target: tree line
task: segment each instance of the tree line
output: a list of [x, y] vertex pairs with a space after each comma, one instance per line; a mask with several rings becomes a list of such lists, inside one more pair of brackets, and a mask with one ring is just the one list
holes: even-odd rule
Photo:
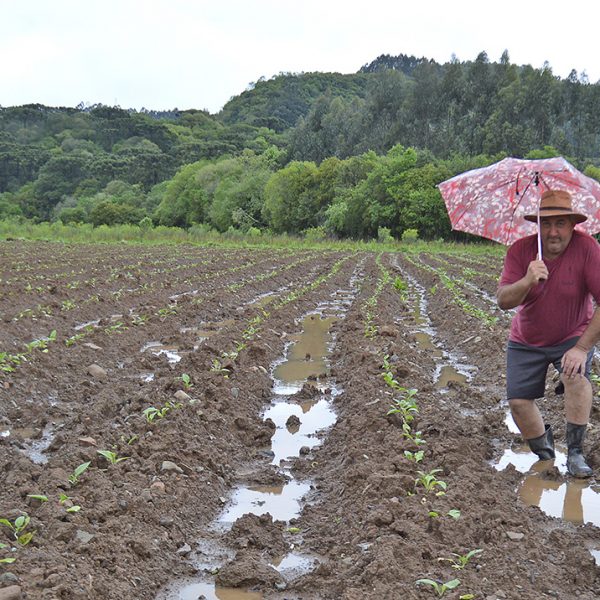
[[229, 102], [217, 116], [201, 111], [140, 112], [105, 106], [57, 108], [40, 105], [0, 108], [0, 217], [101, 224], [138, 223], [187, 227], [198, 224], [221, 231], [233, 230], [369, 238], [388, 232], [397, 237], [414, 230], [423, 238], [449, 238], [453, 236], [436, 184], [452, 175], [508, 156], [537, 157], [563, 155], [589, 175], [598, 178], [600, 157], [600, 87], [573, 71], [565, 81], [553, 75], [549, 64], [539, 69], [511, 64], [506, 51], [498, 63], [491, 63], [483, 52], [472, 63], [453, 60], [443, 66], [425, 58], [381, 56], [355, 74], [281, 74], [269, 80], [261, 79]]

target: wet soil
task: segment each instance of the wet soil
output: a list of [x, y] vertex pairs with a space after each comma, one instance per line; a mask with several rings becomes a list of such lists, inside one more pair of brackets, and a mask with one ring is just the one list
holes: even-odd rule
[[[461, 581], [443, 597], [488, 599], [597, 598], [600, 588], [600, 569], [594, 559], [600, 547], [598, 526], [552, 516], [525, 501], [519, 490], [524, 476], [513, 466], [495, 468], [506, 449], [521, 447], [522, 439], [505, 425], [504, 350], [510, 318], [491, 303], [502, 260], [496, 253], [473, 255], [456, 247], [437, 255], [420, 252], [390, 254], [233, 248], [106, 246], [0, 241], [0, 352], [5, 352], [0, 384], [0, 515], [12, 524], [25, 513], [31, 520], [20, 533], [36, 532], [27, 545], [18, 544], [9, 526], [0, 524], [0, 559], [16, 559], [0, 564], [0, 596], [42, 599], [154, 599], [172, 582], [196, 580], [240, 590], [240, 598], [291, 599], [421, 599], [438, 597], [432, 586], [416, 580]], [[273, 463], [269, 448], [276, 426], [262, 416], [274, 396], [272, 371], [287, 353], [304, 317], [338, 290], [348, 290], [358, 274], [359, 284], [343, 316], [331, 325], [333, 343], [326, 368], [340, 392], [330, 398], [337, 421], [285, 466], [296, 481], [307, 485], [301, 513], [287, 522], [268, 515], [243, 515], [229, 528], [215, 527], [238, 486], [280, 486], [289, 478]], [[387, 368], [401, 389], [416, 389], [417, 412], [409, 430], [426, 441], [418, 446], [403, 434], [401, 418], [387, 411], [405, 392], [392, 389], [381, 376]], [[547, 396], [539, 405], [559, 441], [564, 435], [562, 404], [549, 374]], [[595, 403], [586, 447], [591, 465], [600, 470], [599, 410]], [[309, 566], [289, 576], [275, 566], [288, 554], [310, 557]], [[464, 376], [439, 385], [440, 362], [469, 366]], [[542, 474], [556, 488], [569, 480], [559, 468]], [[420, 339], [425, 311], [436, 352]], [[480, 549], [461, 570], [447, 560]], [[428, 491], [423, 484], [431, 472], [439, 483]], [[398, 276], [407, 285], [403, 293], [391, 285]], [[90, 464], [76, 482], [73, 471], [84, 463]], [[418, 464], [404, 453], [425, 452]], [[451, 291], [439, 274], [441, 268], [455, 287]]]

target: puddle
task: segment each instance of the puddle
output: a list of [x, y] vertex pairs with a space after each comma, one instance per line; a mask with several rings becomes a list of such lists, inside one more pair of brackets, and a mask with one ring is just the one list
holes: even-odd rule
[[98, 320], [94, 320], [79, 324], [73, 327], [73, 329], [78, 331], [83, 329], [87, 327], [97, 327], [100, 321], [100, 319], [96, 319]]
[[311, 314], [305, 318], [302, 324], [304, 332], [298, 336], [292, 336], [287, 358], [275, 367], [273, 374], [275, 381], [274, 390], [276, 394], [287, 395], [300, 391], [305, 382], [311, 377], [323, 378], [328, 372], [325, 358], [329, 351], [329, 330], [336, 319], [332, 317], [321, 318], [318, 314]]
[[597, 565], [600, 566], [600, 549], [590, 549], [590, 553], [591, 553]]
[[171, 594], [164, 597], [164, 600], [197, 600], [201, 599], [208, 600], [263, 600], [263, 594], [258, 592], [253, 592], [232, 588], [222, 588], [210, 583], [202, 582], [200, 583], [190, 583], [177, 590], [176, 595]]
[[158, 341], [147, 342], [141, 349], [140, 352], [144, 352], [150, 349], [152, 353], [159, 356], [164, 354], [167, 358], [170, 364], [175, 364], [179, 362], [182, 358], [178, 352], [178, 349], [175, 347], [165, 345]]
[[[35, 432], [32, 428], [13, 429], [13, 433], [17, 434], [24, 439], [23, 446], [20, 450], [34, 463], [39, 465], [48, 463], [48, 457], [44, 454], [54, 439], [54, 426], [48, 423], [43, 430], [40, 439], [31, 439]], [[10, 429], [2, 432], [2, 437], [7, 437], [11, 434]]]
[[[578, 479], [568, 476], [566, 468], [566, 448], [556, 445], [556, 458], [552, 461], [539, 461], [536, 455], [530, 451], [527, 444], [505, 450], [500, 460], [493, 466], [499, 470], [503, 470], [511, 463], [524, 477], [517, 490], [519, 498], [528, 506], [537, 506], [550, 517], [560, 518], [578, 525], [592, 524], [600, 527], [600, 484], [596, 484], [593, 479]], [[554, 466], [559, 474], [557, 478]]]
[[[284, 484], [267, 486], [243, 486], [236, 489], [229, 503], [213, 527], [230, 528], [235, 521], [247, 513], [258, 515], [269, 513], [273, 519], [288, 522], [301, 514], [303, 497], [312, 489], [309, 482], [295, 480], [287, 463], [289, 459], [298, 458], [305, 448], [312, 448], [321, 442], [317, 434], [335, 423], [336, 417], [331, 407], [331, 399], [341, 391], [335, 388], [335, 382], [328, 377], [329, 369], [327, 358], [334, 344], [334, 337], [330, 330], [336, 320], [343, 317], [347, 307], [355, 296], [359, 275], [351, 280], [352, 290], [337, 290], [330, 300], [319, 305], [314, 312], [305, 316], [299, 324], [303, 332], [292, 337], [284, 352], [284, 357], [272, 365], [273, 391], [272, 401], [263, 414], [263, 419], [272, 419], [277, 427], [271, 441], [273, 456], [272, 463], [278, 466], [287, 479]], [[230, 590], [217, 587], [214, 583], [202, 582], [173, 584], [169, 596], [159, 595], [160, 600], [196, 600], [200, 598], [224, 600], [246, 600], [263, 599], [262, 594], [240, 589]], [[319, 561], [315, 558], [290, 552], [271, 564], [289, 581], [307, 572]], [[301, 390], [306, 390], [295, 399], [293, 395]], [[314, 387], [304, 387], [310, 379]]]
[[456, 383], [461, 385], [466, 383], [468, 379], [467, 375], [458, 371], [454, 366], [448, 365], [444, 365], [439, 368], [439, 375], [436, 369], [436, 381], [435, 388], [447, 388], [452, 383]]
[[420, 348], [427, 350], [437, 364], [434, 376], [435, 388], [442, 392], [448, 388], [451, 383], [463, 385], [471, 379], [471, 375], [475, 368], [471, 365], [462, 363], [456, 353], [444, 351], [436, 342], [436, 332], [428, 315], [427, 291], [414, 277], [402, 270], [396, 260], [395, 267], [409, 285], [410, 300], [413, 307], [412, 315], [418, 330], [414, 332], [415, 341]]

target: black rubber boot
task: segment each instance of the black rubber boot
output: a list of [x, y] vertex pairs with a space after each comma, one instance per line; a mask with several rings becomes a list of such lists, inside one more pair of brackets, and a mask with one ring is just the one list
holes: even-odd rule
[[555, 458], [554, 443], [552, 430], [550, 425], [546, 425], [544, 434], [536, 438], [527, 440], [531, 451], [538, 455], [540, 460], [550, 460]]
[[576, 425], [571, 423], [567, 423], [567, 445], [568, 449], [567, 464], [567, 470], [573, 477], [582, 478], [586, 478], [592, 476], [593, 472], [587, 463], [583, 454], [583, 442], [585, 435], [587, 425]]

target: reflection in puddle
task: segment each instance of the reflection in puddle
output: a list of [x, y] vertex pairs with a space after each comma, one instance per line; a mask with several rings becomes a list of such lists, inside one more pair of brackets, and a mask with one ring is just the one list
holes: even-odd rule
[[197, 600], [201, 599], [210, 600], [263, 600], [263, 593], [256, 592], [252, 592], [234, 588], [222, 588], [210, 583], [201, 582], [199, 583], [193, 583], [186, 585], [178, 590], [176, 595], [170, 595], [166, 596], [166, 600], [174, 599], [181, 600]]
[[[313, 435], [318, 431], [334, 424], [336, 419], [335, 414], [331, 409], [328, 401], [323, 398], [310, 403], [305, 403], [306, 411], [299, 405], [280, 402], [269, 408], [265, 414], [265, 418], [271, 418], [277, 427], [274, 435], [271, 440], [272, 448], [274, 455], [273, 464], [279, 465], [280, 461], [292, 457], [300, 456], [300, 449], [304, 446], [311, 448], [319, 444], [319, 440]], [[298, 427], [293, 426], [288, 428], [287, 422], [291, 414], [298, 417], [300, 421]]]
[[[45, 426], [40, 439], [30, 439], [23, 443], [23, 448], [20, 450], [34, 463], [39, 465], [48, 463], [48, 458], [45, 453], [55, 437], [53, 425], [49, 424]], [[24, 439], [32, 437], [35, 432], [31, 429], [14, 429], [13, 433], [18, 434]]]
[[295, 339], [293, 344], [290, 348], [288, 358], [274, 369], [273, 378], [281, 381], [286, 388], [296, 388], [297, 392], [310, 376], [326, 375], [327, 369], [325, 362], [325, 357], [328, 353], [328, 347], [329, 330], [335, 319], [334, 317], [319, 318], [319, 315], [311, 314], [302, 321], [303, 333]]
[[591, 549], [590, 552], [592, 555], [597, 565], [600, 566], [600, 549]]
[[448, 365], [443, 365], [439, 370], [439, 375], [437, 376], [436, 385], [435, 383], [436, 388], [444, 388], [448, 387], [450, 383], [455, 383], [462, 384], [466, 383], [467, 379], [467, 375], [459, 372], [455, 367]]
[[[553, 461], [539, 461], [526, 445], [514, 450], [506, 450], [500, 460], [495, 466], [498, 470], [502, 470], [512, 463], [518, 472], [526, 474], [518, 489], [519, 496], [524, 503], [530, 506], [537, 506], [545, 513], [550, 516], [563, 519], [578, 525], [589, 523], [600, 526], [600, 486], [593, 484], [591, 480], [571, 478], [567, 475], [566, 466], [566, 454], [557, 448], [556, 457]], [[560, 475], [557, 480], [556, 469]]]
[[288, 521], [299, 515], [301, 509], [300, 500], [310, 490], [310, 484], [291, 481], [284, 485], [278, 486], [259, 486], [247, 488], [240, 488], [233, 494], [232, 505], [218, 520], [223, 523], [232, 523], [245, 514], [249, 513], [257, 515], [262, 515], [268, 513], [276, 520]]
[[170, 364], [175, 364], [179, 362], [182, 358], [178, 352], [178, 349], [175, 347], [165, 345], [158, 341], [147, 342], [141, 349], [140, 352], [144, 352], [150, 350], [154, 355], [159, 356], [164, 354], [167, 358]]
[[420, 331], [415, 333], [415, 338], [419, 346], [424, 349], [431, 350], [431, 355], [436, 358], [442, 358], [443, 354], [441, 350], [433, 343], [431, 335], [427, 333]]

